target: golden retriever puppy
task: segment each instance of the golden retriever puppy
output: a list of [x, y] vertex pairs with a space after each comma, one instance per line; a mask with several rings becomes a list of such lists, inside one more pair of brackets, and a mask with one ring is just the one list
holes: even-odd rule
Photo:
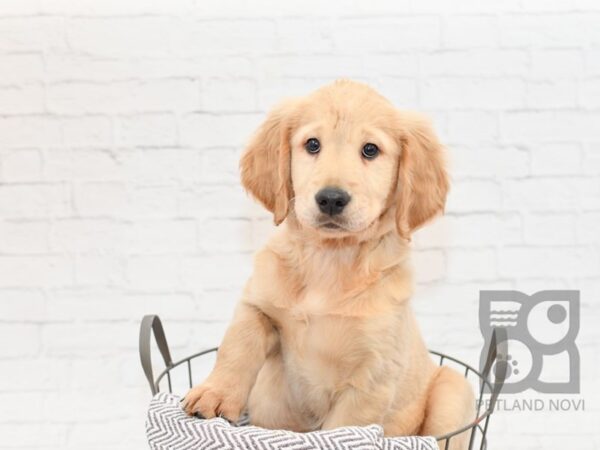
[[[386, 435], [440, 435], [458, 429], [474, 419], [474, 395], [463, 376], [447, 367], [439, 368], [430, 358], [409, 303], [413, 288], [409, 257], [410, 233], [443, 210], [449, 185], [444, 163], [443, 149], [427, 121], [412, 113], [396, 110], [388, 101], [368, 86], [343, 79], [302, 98], [285, 101], [273, 110], [256, 133], [241, 160], [242, 183], [273, 215], [279, 231], [256, 256], [253, 275], [249, 279], [218, 353], [215, 368], [204, 382], [190, 390], [183, 402], [188, 414], [198, 413], [208, 418], [221, 415], [235, 421], [246, 407], [252, 423], [262, 427], [306, 431], [353, 425], [383, 424]], [[462, 440], [453, 438], [452, 448], [462, 448], [467, 432]]]

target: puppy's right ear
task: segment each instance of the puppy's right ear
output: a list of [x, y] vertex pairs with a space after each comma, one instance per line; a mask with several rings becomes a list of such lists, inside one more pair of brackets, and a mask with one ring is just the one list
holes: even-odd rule
[[273, 109], [251, 139], [240, 162], [242, 185], [273, 214], [275, 224], [279, 225], [287, 216], [292, 195], [292, 190], [290, 170], [290, 140], [292, 128], [296, 126], [297, 118], [297, 100], [287, 100]]

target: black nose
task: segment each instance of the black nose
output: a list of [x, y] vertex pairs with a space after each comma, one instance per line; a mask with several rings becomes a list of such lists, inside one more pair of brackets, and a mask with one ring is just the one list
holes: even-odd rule
[[347, 192], [338, 188], [332, 187], [327, 187], [322, 189], [316, 194], [315, 199], [321, 212], [332, 216], [341, 213], [346, 205], [348, 204], [351, 198]]

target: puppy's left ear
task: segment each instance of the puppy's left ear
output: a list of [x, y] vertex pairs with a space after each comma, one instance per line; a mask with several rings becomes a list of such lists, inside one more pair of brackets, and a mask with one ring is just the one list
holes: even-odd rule
[[398, 185], [398, 200], [396, 214], [396, 223], [399, 234], [409, 240], [412, 232], [439, 213], [443, 212], [449, 187], [449, 182], [446, 168], [444, 150], [428, 120], [413, 113], [400, 112], [398, 130], [399, 128], [402, 148], [399, 164]]
[[268, 115], [265, 121], [259, 128], [251, 139], [240, 162], [242, 185], [273, 214], [275, 224], [279, 225], [287, 216], [292, 193], [290, 170], [290, 138], [292, 128], [296, 123], [297, 100], [287, 100], [274, 108]]

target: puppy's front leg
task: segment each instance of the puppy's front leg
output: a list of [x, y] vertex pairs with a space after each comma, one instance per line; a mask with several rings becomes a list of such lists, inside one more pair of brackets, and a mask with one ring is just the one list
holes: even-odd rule
[[382, 424], [385, 415], [389, 407], [393, 393], [391, 387], [380, 385], [371, 390], [365, 390], [354, 387], [349, 387], [343, 390], [338, 396], [333, 405], [322, 426], [322, 429], [331, 429], [344, 426], [361, 426], [373, 424]]
[[[322, 429], [331, 429], [344, 426], [364, 426], [374, 424], [382, 425], [386, 436], [414, 435], [419, 433], [424, 414], [424, 397], [418, 397], [399, 411], [390, 410], [394, 402], [395, 390], [395, 385], [384, 382], [368, 389], [348, 388], [340, 394], [322, 425]], [[389, 378], [393, 380], [394, 376]]]
[[196, 386], [189, 391], [184, 400], [185, 410], [190, 415], [198, 413], [207, 418], [222, 415], [232, 421], [237, 420], [246, 404], [251, 389], [255, 382], [257, 375], [265, 360], [267, 355], [276, 343], [277, 335], [268, 317], [255, 306], [242, 301], [238, 306], [233, 320], [226, 333], [223, 341], [218, 351], [216, 364], [212, 372], [202, 384]]

